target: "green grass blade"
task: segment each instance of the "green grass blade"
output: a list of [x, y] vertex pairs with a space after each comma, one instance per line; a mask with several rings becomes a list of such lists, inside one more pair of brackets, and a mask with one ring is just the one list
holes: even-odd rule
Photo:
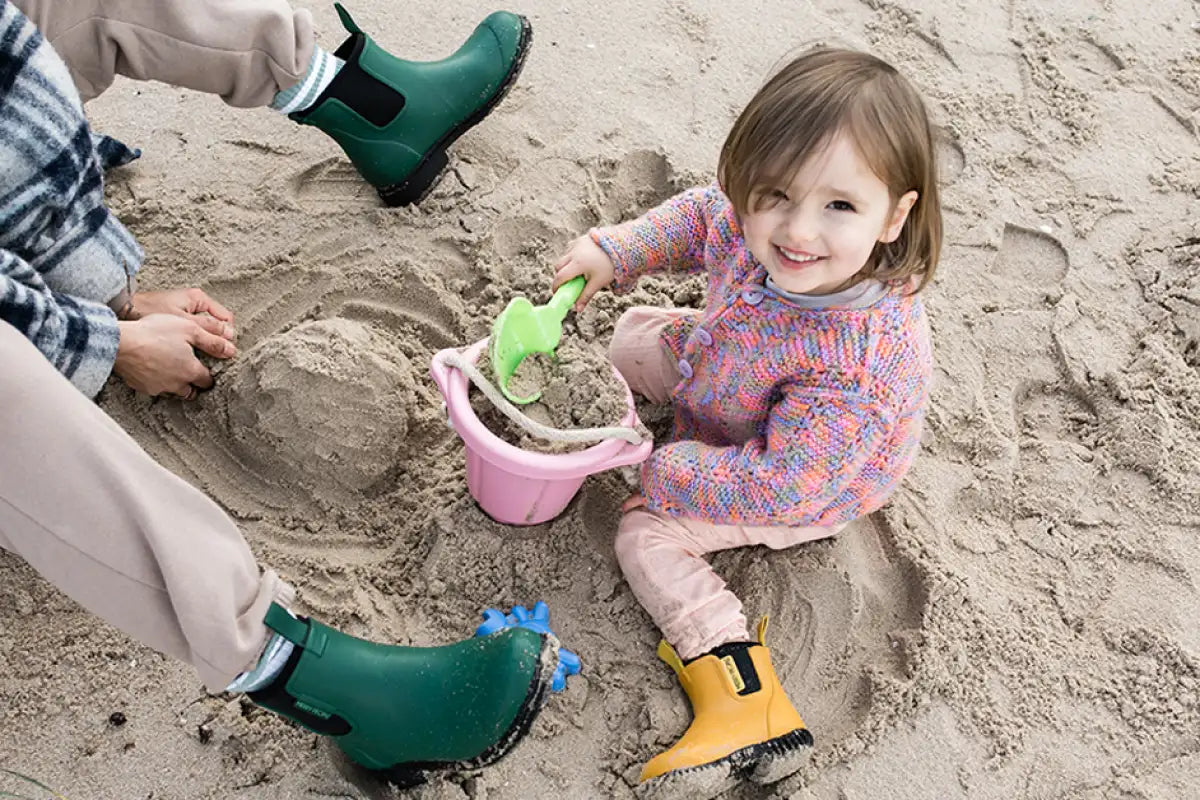
[[[59, 800], [68, 800], [66, 798], [49, 787], [35, 779], [18, 772], [6, 768], [0, 767], [0, 773], [4, 773], [29, 783], [49, 793]], [[0, 792], [0, 798], [16, 798], [19, 800], [31, 800], [22, 796], [13, 794], [6, 792]]]

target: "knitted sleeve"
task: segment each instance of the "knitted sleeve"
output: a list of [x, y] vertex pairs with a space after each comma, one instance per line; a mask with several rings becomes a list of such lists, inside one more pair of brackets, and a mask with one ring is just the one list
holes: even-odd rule
[[676, 269], [683, 271], [700, 271], [705, 268], [704, 255], [710, 221], [709, 202], [713, 187], [701, 187], [688, 190], [666, 201], [635, 220], [615, 226], [593, 229], [590, 237], [612, 258], [616, 273], [614, 288], [619, 291], [630, 288], [639, 277], [657, 271]]
[[696, 517], [717, 524], [778, 525], [828, 525], [849, 521], [865, 512], [857, 498], [841, 497], [853, 479], [863, 471], [883, 444], [886, 426], [879, 407], [868, 399], [853, 393], [793, 388], [773, 407], [762, 435], [738, 446], [716, 447], [692, 440], [670, 443], [656, 450], [642, 468], [642, 489], [649, 508], [673, 515]]
[[112, 369], [120, 339], [115, 313], [105, 305], [54, 292], [47, 287], [40, 274], [21, 258], [6, 250], [0, 248], [0, 321], [10, 324], [24, 335], [86, 396], [93, 397], [100, 391]]

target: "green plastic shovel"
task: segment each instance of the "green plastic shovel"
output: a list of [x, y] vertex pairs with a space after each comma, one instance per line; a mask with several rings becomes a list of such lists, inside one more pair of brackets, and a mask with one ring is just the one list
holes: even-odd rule
[[548, 304], [534, 307], [527, 298], [519, 296], [512, 299], [494, 322], [489, 343], [489, 353], [492, 366], [498, 384], [505, 397], [515, 404], [528, 404], [536, 401], [541, 395], [540, 390], [529, 397], [518, 397], [510, 392], [507, 384], [524, 358], [534, 353], [553, 354], [559, 343], [562, 334], [561, 323], [586, 286], [586, 278], [580, 275], [559, 287]]

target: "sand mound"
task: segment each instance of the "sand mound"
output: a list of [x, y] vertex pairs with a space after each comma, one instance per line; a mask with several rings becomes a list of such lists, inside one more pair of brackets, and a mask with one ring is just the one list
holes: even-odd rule
[[413, 369], [406, 356], [361, 322], [336, 318], [305, 323], [263, 339], [241, 357], [224, 376], [232, 385], [227, 410], [230, 435], [244, 454], [289, 469], [298, 469], [319, 484], [330, 482], [347, 489], [360, 490], [370, 486], [395, 465], [408, 432], [409, 410], [415, 399]]

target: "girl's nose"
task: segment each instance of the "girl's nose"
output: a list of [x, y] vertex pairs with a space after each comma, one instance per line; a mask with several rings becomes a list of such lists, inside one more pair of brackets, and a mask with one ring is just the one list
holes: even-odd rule
[[796, 209], [788, 218], [786, 226], [786, 233], [790, 243], [796, 245], [812, 242], [817, 238], [818, 225], [815, 215], [804, 209]]

